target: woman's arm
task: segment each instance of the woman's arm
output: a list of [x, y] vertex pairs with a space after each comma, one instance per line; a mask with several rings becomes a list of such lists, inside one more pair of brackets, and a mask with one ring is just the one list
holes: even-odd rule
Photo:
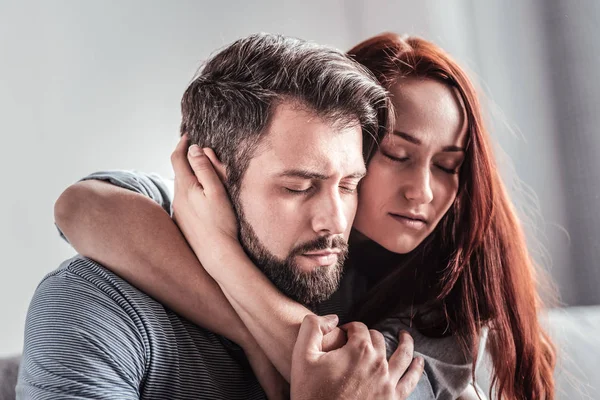
[[97, 180], [90, 180], [77, 183], [66, 189], [55, 204], [55, 222], [75, 249], [81, 254], [97, 261], [154, 298], [176, 311], [191, 314], [191, 309], [198, 324], [243, 346], [252, 337], [215, 282], [204, 270], [177, 227], [162, 207], [146, 196]]
[[233, 309], [216, 283], [205, 271], [170, 217], [160, 205], [144, 195], [97, 180], [90, 180], [73, 184], [60, 196], [55, 205], [55, 220], [57, 225], [79, 253], [97, 261], [140, 289], [175, 311], [199, 325], [224, 336], [239, 344], [244, 350], [255, 373], [270, 399], [285, 398], [288, 390], [287, 386]]

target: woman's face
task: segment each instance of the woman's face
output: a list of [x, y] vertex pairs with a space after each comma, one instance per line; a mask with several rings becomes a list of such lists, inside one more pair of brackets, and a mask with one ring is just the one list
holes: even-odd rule
[[467, 139], [467, 125], [461, 100], [454, 88], [431, 79], [408, 78], [389, 88], [396, 111], [396, 122], [393, 133], [387, 135], [381, 142], [379, 148], [369, 162], [367, 175], [360, 185], [358, 208], [353, 228], [390, 251], [403, 254], [412, 251], [432, 232], [453, 203], [459, 188], [459, 172], [464, 159]]

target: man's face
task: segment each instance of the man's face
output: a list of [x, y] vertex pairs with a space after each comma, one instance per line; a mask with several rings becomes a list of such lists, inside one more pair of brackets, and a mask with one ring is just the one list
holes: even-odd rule
[[239, 215], [241, 228], [240, 233], [242, 243], [259, 268], [287, 295], [305, 304], [317, 303], [329, 297], [338, 287], [344, 260], [347, 253], [347, 241], [357, 206], [357, 185], [366, 172], [362, 152], [362, 134], [358, 121], [350, 127], [339, 128], [293, 103], [281, 103], [275, 109], [266, 133], [248, 167], [242, 180], [238, 198], [235, 205]]

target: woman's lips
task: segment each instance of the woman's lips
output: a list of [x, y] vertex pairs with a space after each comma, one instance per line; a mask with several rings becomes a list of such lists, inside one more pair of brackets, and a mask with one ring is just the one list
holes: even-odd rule
[[419, 218], [415, 218], [397, 214], [390, 213], [389, 215], [397, 221], [401, 223], [405, 226], [412, 229], [418, 230], [422, 229], [426, 226], [426, 222], [423, 219]]

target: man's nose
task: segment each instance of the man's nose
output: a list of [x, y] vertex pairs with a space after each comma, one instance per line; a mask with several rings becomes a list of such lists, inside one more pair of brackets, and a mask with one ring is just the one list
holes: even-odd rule
[[320, 200], [315, 204], [313, 222], [313, 230], [320, 235], [337, 235], [342, 234], [347, 230], [349, 221], [346, 215], [347, 206], [344, 202], [339, 193], [340, 192], [324, 194]]

